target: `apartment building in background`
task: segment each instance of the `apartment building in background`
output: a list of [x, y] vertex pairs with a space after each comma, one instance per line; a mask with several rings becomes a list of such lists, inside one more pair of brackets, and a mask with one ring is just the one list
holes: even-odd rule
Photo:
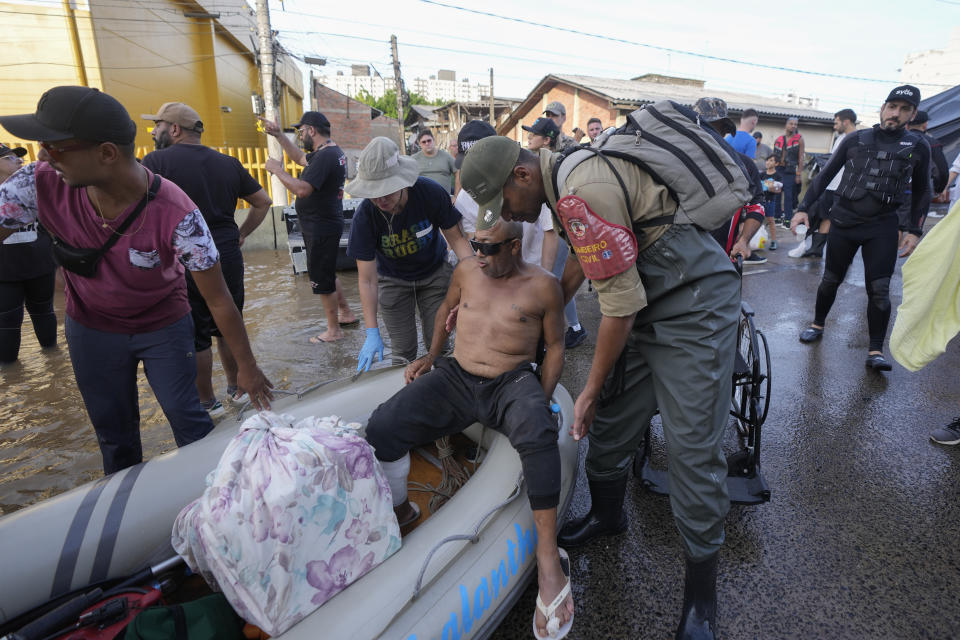
[[910, 53], [906, 57], [901, 72], [901, 82], [916, 85], [920, 89], [922, 98], [934, 96], [960, 84], [960, 26], [953, 28], [948, 41], [945, 47]]
[[[418, 94], [430, 102], [477, 102], [489, 96], [489, 84], [471, 83], [467, 77], [457, 81], [455, 70], [439, 70], [437, 74], [426, 78], [416, 77], [405, 86], [407, 90]], [[383, 76], [371, 65], [352, 65], [349, 75], [342, 70], [332, 74], [319, 75], [315, 78], [320, 84], [351, 97], [356, 97], [363, 91], [375, 98], [381, 98], [385, 92], [393, 90], [395, 86], [393, 75]]]

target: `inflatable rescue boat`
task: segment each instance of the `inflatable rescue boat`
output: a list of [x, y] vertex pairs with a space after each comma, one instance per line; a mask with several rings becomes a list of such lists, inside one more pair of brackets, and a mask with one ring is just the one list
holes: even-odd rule
[[[403, 537], [401, 549], [279, 637], [289, 640], [325, 638], [428, 640], [444, 638], [479, 639], [490, 635], [535, 574], [535, 531], [518, 455], [505, 436], [476, 424], [463, 433], [480, 447], [482, 459], [468, 481], [432, 516], [426, 508], [417, 528]], [[0, 518], [0, 626], [8, 631], [12, 623], [30, 620], [30, 612], [94, 585], [114, 583], [175, 555], [170, 546], [171, 527], [180, 510], [204, 491], [206, 476], [215, 466], [246, 414], [224, 420], [205, 439]], [[365, 423], [374, 408], [404, 386], [402, 366], [370, 371], [356, 379], [333, 382], [306, 393], [275, 401], [273, 411], [301, 417], [339, 415], [343, 421]], [[573, 403], [567, 391], [558, 385], [553, 400], [558, 407], [562, 486], [558, 518], [561, 522], [573, 492], [577, 467], [577, 444], [568, 433], [573, 416]], [[427, 456], [414, 456], [411, 483], [436, 470]]]

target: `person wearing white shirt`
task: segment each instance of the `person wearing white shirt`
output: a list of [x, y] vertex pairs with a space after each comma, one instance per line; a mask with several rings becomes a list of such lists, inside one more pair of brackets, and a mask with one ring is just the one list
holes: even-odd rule
[[[812, 243], [807, 251], [801, 257], [822, 257], [830, 226], [829, 214], [836, 200], [836, 191], [839, 186], [843, 176], [843, 169], [841, 169], [827, 187], [820, 207], [821, 215], [819, 225], [813, 232]], [[835, 152], [844, 138], [850, 133], [856, 130], [857, 115], [852, 109], [846, 108], [835, 113], [833, 129], [838, 134], [831, 148], [831, 154]]]

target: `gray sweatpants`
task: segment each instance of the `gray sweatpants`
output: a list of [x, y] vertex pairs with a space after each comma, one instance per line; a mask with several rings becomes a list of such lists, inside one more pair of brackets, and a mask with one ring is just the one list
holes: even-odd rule
[[606, 382], [594, 422], [590, 428], [586, 470], [589, 479], [612, 480], [626, 474], [654, 413], [660, 409], [665, 437], [672, 510], [688, 556], [699, 561], [716, 553], [724, 540], [723, 520], [730, 506], [726, 486], [727, 466], [721, 448], [722, 433], [728, 424], [740, 299], [740, 280], [728, 257], [709, 234], [689, 225], [675, 225], [640, 255], [638, 263], [649, 305], [639, 312], [620, 360]]
[[[552, 273], [559, 279], [562, 280], [562, 275], [569, 253], [569, 249], [566, 243], [563, 239], [558, 239], [559, 244], [557, 255]], [[576, 304], [575, 296], [570, 299], [564, 308], [565, 319], [568, 327], [572, 327], [579, 324], [578, 314]]]
[[416, 324], [416, 315], [419, 311], [425, 347], [429, 349], [432, 339], [436, 314], [445, 297], [453, 270], [450, 264], [445, 261], [432, 274], [420, 280], [410, 281], [388, 276], [380, 276], [378, 282], [378, 302], [382, 318], [390, 338], [392, 353], [409, 361], [413, 360], [417, 357], [418, 347]]

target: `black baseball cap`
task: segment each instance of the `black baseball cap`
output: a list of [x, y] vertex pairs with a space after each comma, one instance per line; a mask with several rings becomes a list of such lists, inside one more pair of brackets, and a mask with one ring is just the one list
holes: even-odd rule
[[887, 97], [886, 102], [890, 102], [896, 100], [907, 102], [916, 108], [919, 104], [921, 99], [920, 90], [914, 86], [910, 85], [901, 85], [901, 86], [894, 88]]
[[36, 112], [31, 114], [0, 116], [0, 124], [16, 137], [27, 140], [48, 141], [60, 141], [74, 138], [94, 142], [110, 142], [121, 145], [134, 143], [137, 127], [121, 103], [114, 98], [94, 88], [78, 86], [57, 86], [45, 92], [38, 102]]
[[0, 158], [8, 155], [12, 155], [23, 158], [27, 154], [27, 150], [22, 147], [9, 147], [4, 144], [0, 143]]
[[458, 134], [457, 143], [457, 154], [455, 162], [456, 169], [460, 169], [466, 154], [470, 147], [480, 140], [487, 137], [497, 135], [495, 129], [488, 122], [481, 120], [473, 120], [468, 122], [463, 126]]
[[329, 120], [322, 113], [315, 111], [304, 112], [299, 122], [292, 125], [292, 127], [297, 128], [304, 126], [312, 126], [318, 128], [330, 129], [331, 127]]
[[929, 121], [929, 116], [926, 110], [917, 110], [916, 114], [909, 124], [914, 125], [918, 125], [926, 123]]
[[539, 135], [547, 137], [554, 141], [559, 137], [560, 133], [559, 128], [553, 120], [549, 118], [540, 117], [536, 119], [532, 126], [522, 126], [523, 130]]

